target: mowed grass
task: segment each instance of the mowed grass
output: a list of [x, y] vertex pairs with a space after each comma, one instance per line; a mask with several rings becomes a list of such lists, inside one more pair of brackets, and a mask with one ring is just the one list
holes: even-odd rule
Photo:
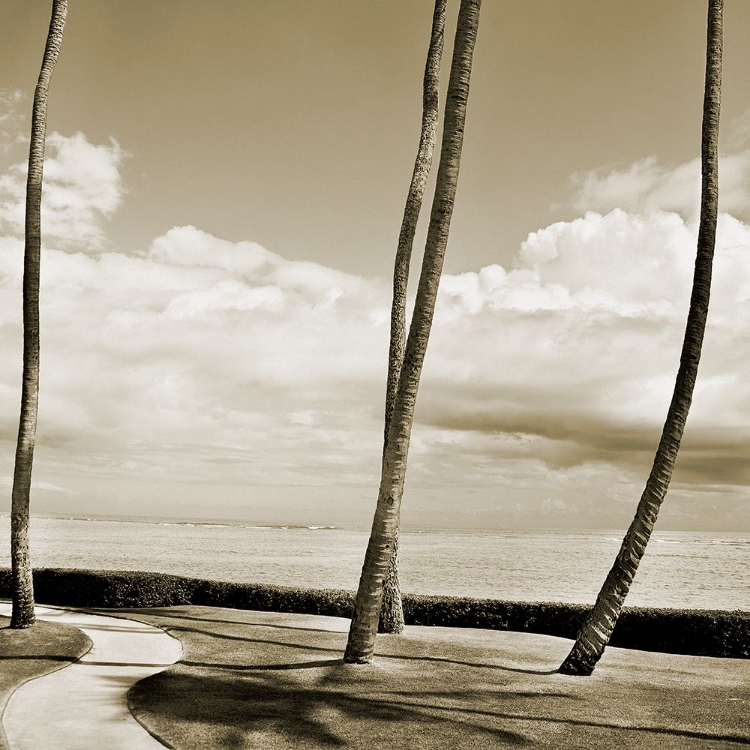
[[653, 748], [664, 749], [740, 747], [750, 745], [750, 661], [717, 659], [609, 649], [592, 678], [574, 678], [555, 673], [571, 644], [568, 640], [531, 634], [467, 629], [408, 627], [404, 636], [378, 636], [375, 663], [364, 666], [347, 665], [341, 660], [349, 621], [336, 618], [182, 606], [170, 608], [131, 611], [133, 616], [164, 628], [183, 642], [184, 657], [177, 665], [134, 686], [129, 693], [130, 709], [149, 730], [177, 750], [212, 748], [468, 748]]
[[[83, 632], [70, 626], [38, 620], [33, 627], [21, 630], [9, 629], [10, 618], [0, 616], [0, 717], [13, 690], [29, 680], [57, 670], [74, 662], [91, 648], [91, 641]], [[3, 734], [0, 729], [0, 748], [5, 748]]]

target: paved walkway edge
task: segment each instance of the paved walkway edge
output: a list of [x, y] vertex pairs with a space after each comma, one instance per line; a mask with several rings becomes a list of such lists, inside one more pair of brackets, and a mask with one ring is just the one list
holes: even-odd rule
[[[92, 641], [92, 649], [77, 661], [56, 671], [33, 679], [16, 688], [7, 703], [1, 719], [8, 747], [12, 750], [79, 750], [150, 750], [165, 747], [129, 712], [127, 694], [133, 684], [172, 665], [183, 655], [180, 642], [159, 628], [134, 620], [95, 614], [80, 610], [45, 606], [35, 608], [39, 619], [71, 625], [83, 631]], [[0, 602], [0, 614], [10, 614], [10, 603]]]

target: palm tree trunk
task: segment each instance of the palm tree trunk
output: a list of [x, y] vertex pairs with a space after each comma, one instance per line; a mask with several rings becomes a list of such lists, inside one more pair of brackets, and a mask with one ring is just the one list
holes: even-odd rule
[[398, 565], [399, 529], [397, 529], [393, 545], [393, 550], [384, 583], [381, 608], [378, 625], [377, 633], [398, 634], [403, 633], [405, 625], [400, 586]]
[[383, 461], [376, 510], [355, 603], [355, 608], [344, 658], [348, 663], [366, 663], [371, 661], [383, 594], [383, 589], [399, 525], [400, 507], [404, 486], [407, 458], [418, 386], [430, 332], [457, 187], [473, 53], [477, 34], [481, 0], [461, 0], [446, 104], [440, 162], [414, 312], [407, 340]]
[[[444, 31], [447, 0], [436, 0], [433, 15], [431, 35], [423, 81], [423, 98], [422, 121], [418, 151], [408, 192], [399, 236], [394, 270], [389, 355], [385, 409], [384, 448], [385, 453], [398, 383], [406, 344], [406, 298], [413, 241], [420, 212], [425, 188], [431, 167], [436, 139], [439, 108], [439, 75], [444, 42]], [[388, 633], [403, 633], [404, 623], [398, 572], [398, 542], [396, 538], [384, 586], [384, 594], [378, 631]]]
[[578, 634], [574, 647], [560, 668], [560, 672], [573, 675], [590, 675], [606, 647], [655, 524], [660, 506], [667, 491], [686, 422], [696, 380], [708, 310], [718, 209], [718, 134], [721, 82], [723, 0], [708, 0], [707, 56], [702, 127], [702, 175], [701, 212], [693, 286], [680, 363], [672, 399], [651, 471], [633, 521], [624, 539], [614, 564], [605, 581], [594, 606]]
[[43, 168], [45, 149], [48, 86], [61, 46], [67, 10], [67, 0], [53, 0], [52, 15], [40, 73], [34, 95], [26, 199], [23, 299], [24, 340], [21, 409], [15, 461], [12, 494], [11, 521], [12, 605], [11, 628], [27, 628], [35, 622], [33, 585], [28, 540], [30, 492], [38, 406], [39, 378], [39, 303], [41, 236], [40, 220]]

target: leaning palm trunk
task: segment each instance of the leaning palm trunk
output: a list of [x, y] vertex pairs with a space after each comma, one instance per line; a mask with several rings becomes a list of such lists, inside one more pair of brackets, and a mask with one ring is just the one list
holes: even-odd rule
[[39, 297], [41, 241], [40, 219], [44, 155], [45, 150], [47, 101], [49, 82], [60, 51], [67, 10], [67, 0], [53, 0], [52, 16], [40, 73], [34, 94], [26, 199], [24, 268], [23, 285], [23, 323], [24, 335], [22, 389], [20, 421], [15, 460], [12, 494], [11, 526], [12, 600], [11, 628], [27, 628], [35, 622], [33, 584], [28, 541], [30, 492], [38, 406], [39, 378]]
[[446, 104], [440, 162], [415, 307], [408, 336], [382, 464], [382, 470], [376, 510], [355, 603], [355, 609], [344, 659], [351, 663], [366, 663], [371, 660], [382, 602], [384, 582], [392, 555], [398, 527], [408, 451], [417, 391], [432, 322], [457, 185], [469, 88], [472, 59], [478, 25], [481, 0], [461, 0]]
[[[445, 17], [447, 0], [436, 0], [433, 15], [431, 36], [423, 81], [423, 100], [422, 123], [418, 151], [408, 192], [399, 236], [394, 270], [389, 355], [385, 409], [384, 452], [387, 446], [388, 436], [406, 343], [406, 301], [409, 272], [414, 237], [422, 204], [423, 197], [432, 162], [436, 138], [439, 107], [439, 76], [444, 40]], [[398, 540], [395, 539], [384, 590], [378, 632], [401, 633], [404, 627], [404, 622], [398, 571]]]
[[680, 363], [672, 399], [651, 471], [633, 521], [624, 539], [614, 564], [605, 581], [594, 606], [579, 632], [573, 649], [560, 668], [561, 673], [576, 675], [590, 675], [606, 647], [655, 524], [659, 508], [667, 490], [685, 426], [695, 384], [708, 311], [718, 207], [718, 130], [720, 103], [722, 46], [722, 0], [709, 0], [708, 13], [707, 56], [702, 131], [702, 182], [700, 223], [692, 293]]

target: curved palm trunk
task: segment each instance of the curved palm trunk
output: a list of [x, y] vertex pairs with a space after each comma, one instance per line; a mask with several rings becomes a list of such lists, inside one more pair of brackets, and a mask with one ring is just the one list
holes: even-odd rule
[[35, 622], [33, 585], [28, 540], [30, 488], [37, 419], [39, 380], [39, 289], [41, 242], [40, 217], [45, 144], [48, 84], [59, 55], [67, 11], [67, 0], [53, 0], [52, 16], [40, 73], [34, 95], [26, 199], [23, 301], [24, 338], [21, 412], [15, 459], [11, 514], [12, 608], [11, 628], [27, 628]]
[[440, 162], [414, 312], [407, 340], [383, 461], [377, 505], [356, 599], [355, 608], [344, 658], [348, 663], [366, 663], [371, 661], [383, 594], [383, 588], [397, 533], [416, 395], [432, 322], [457, 185], [469, 87], [472, 59], [478, 25], [481, 0], [461, 0], [446, 105]]
[[614, 564], [605, 581], [592, 610], [578, 634], [574, 647], [560, 668], [560, 672], [573, 675], [590, 675], [608, 642], [656, 521], [659, 508], [666, 493], [682, 437], [696, 379], [708, 310], [718, 208], [718, 132], [721, 80], [723, 0], [709, 0], [708, 11], [707, 56], [702, 131], [702, 179], [701, 212], [693, 287], [680, 363], [673, 396], [650, 474], [633, 521], [624, 539]]
[[[413, 241], [420, 212], [424, 193], [432, 162], [436, 138], [439, 107], [439, 76], [444, 40], [444, 31], [447, 0], [436, 0], [433, 15], [431, 35], [423, 81], [423, 99], [422, 122], [418, 151], [408, 192], [398, 242], [394, 271], [388, 370], [385, 408], [384, 453], [386, 448], [398, 383], [406, 345], [406, 298]], [[398, 572], [398, 541], [396, 537], [384, 587], [383, 599], [378, 630], [387, 633], [403, 633], [404, 623]]]

